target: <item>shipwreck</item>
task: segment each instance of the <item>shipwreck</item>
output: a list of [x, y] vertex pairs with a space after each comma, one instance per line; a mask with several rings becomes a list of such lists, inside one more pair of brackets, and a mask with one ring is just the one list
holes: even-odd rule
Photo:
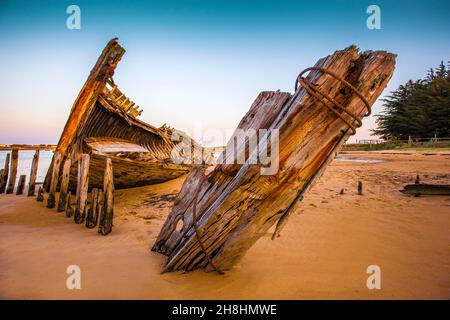
[[[235, 265], [258, 239], [271, 232], [273, 240], [280, 235], [290, 216], [300, 204], [305, 193], [318, 179], [346, 141], [362, 123], [362, 118], [370, 114], [371, 107], [388, 83], [394, 71], [396, 55], [383, 51], [369, 51], [361, 53], [355, 45], [320, 59], [313, 67], [305, 69], [296, 79], [294, 93], [271, 91], [261, 92], [239, 124], [237, 129], [267, 129], [267, 135], [258, 141], [258, 148], [249, 151], [249, 143], [242, 142], [236, 148], [236, 159], [247, 157], [243, 164], [218, 163], [215, 167], [195, 166], [190, 172], [153, 247], [153, 251], [168, 255], [164, 271], [191, 271], [197, 269], [222, 273]], [[260, 169], [265, 165], [251, 162], [260, 150], [276, 152], [270, 145], [272, 132], [278, 132], [278, 169], [273, 175], [262, 175]], [[230, 139], [225, 149], [232, 146], [236, 141]]]
[[[113, 79], [114, 71], [125, 52], [124, 48], [119, 45], [117, 37], [107, 44], [90, 73], [72, 107], [67, 121], [55, 150], [55, 155], [46, 177], [44, 187], [49, 191], [52, 172], [55, 172], [56, 185], [60, 184], [63, 173], [63, 164], [70, 160], [69, 190], [75, 191], [77, 183], [78, 166], [82, 154], [90, 154], [89, 173], [89, 188], [95, 187], [99, 188], [103, 187], [104, 168], [105, 158], [112, 159], [114, 185], [116, 189], [127, 188], [159, 183], [176, 178], [188, 172], [191, 167], [190, 161], [174, 161], [174, 149], [176, 150], [178, 142], [170, 138], [175, 134], [184, 137], [188, 135], [166, 125], [157, 128], [138, 119], [142, 111], [139, 106], [123, 93]], [[195, 141], [191, 141], [193, 147], [202, 150], [183, 157], [202, 157], [198, 161], [208, 159], [211, 155], [208, 150], [201, 148]], [[59, 166], [54, 171], [53, 166]]]

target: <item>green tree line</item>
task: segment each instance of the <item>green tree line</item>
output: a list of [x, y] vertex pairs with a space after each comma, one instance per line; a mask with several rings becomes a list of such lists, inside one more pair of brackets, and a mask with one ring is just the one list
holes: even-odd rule
[[406, 140], [410, 136], [413, 138], [440, 137], [450, 137], [450, 65], [445, 66], [443, 62], [436, 68], [431, 68], [425, 78], [415, 81], [411, 80], [400, 86], [383, 100], [383, 111], [376, 116], [377, 129], [372, 130], [374, 134], [378, 135], [385, 139], [395, 139]]

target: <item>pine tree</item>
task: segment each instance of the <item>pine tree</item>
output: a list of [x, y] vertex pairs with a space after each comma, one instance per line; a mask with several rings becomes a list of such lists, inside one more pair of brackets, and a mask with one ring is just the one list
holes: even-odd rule
[[432, 137], [436, 135], [438, 137], [446, 137], [450, 136], [450, 67], [442, 62], [436, 69], [430, 69], [425, 78], [414, 82], [410, 80], [406, 84], [402, 85], [389, 96], [382, 100], [384, 109], [380, 114], [376, 116], [377, 129], [373, 130], [373, 133], [387, 139], [397, 139], [406, 140], [410, 136], [416, 138]]

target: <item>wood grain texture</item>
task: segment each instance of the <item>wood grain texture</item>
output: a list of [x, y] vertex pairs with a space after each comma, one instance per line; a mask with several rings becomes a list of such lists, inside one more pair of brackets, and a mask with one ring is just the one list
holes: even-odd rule
[[6, 155], [4, 167], [0, 180], [0, 194], [4, 193], [7, 185], [9, 175], [10, 157], [10, 153], [6, 154]]
[[13, 149], [11, 153], [11, 164], [9, 173], [9, 177], [8, 186], [5, 193], [10, 194], [14, 192], [14, 190], [16, 181], [18, 164], [18, 149]]
[[70, 158], [67, 158], [64, 163], [61, 178], [61, 182], [60, 191], [57, 209], [58, 212], [62, 212], [66, 210], [67, 194], [68, 191], [70, 174], [71, 164], [72, 163]]
[[112, 163], [111, 159], [106, 159], [105, 164], [105, 168], [103, 192], [103, 201], [102, 212], [98, 232], [104, 235], [109, 234], [112, 230], [113, 225], [114, 207], [114, 191], [113, 170]]
[[[257, 100], [241, 122], [242, 127], [265, 128], [279, 131], [278, 171], [272, 175], [261, 175], [261, 164], [251, 164], [248, 160], [243, 164], [220, 164], [212, 169], [197, 167], [191, 170], [152, 250], [168, 255], [165, 271], [204, 269], [208, 271], [212, 270], [195, 234], [192, 219], [193, 202], [198, 193], [197, 214], [201, 240], [207, 249], [207, 253], [221, 270], [228, 270], [238, 262], [249, 248], [275, 225], [276, 235], [280, 234], [291, 213], [301, 201], [303, 195], [317, 180], [350, 134], [348, 125], [309, 94], [301, 86], [284, 102], [277, 106], [276, 92], [267, 102], [270, 107], [266, 107]], [[330, 70], [350, 83], [373, 105], [391, 78], [395, 65], [395, 55], [381, 51], [360, 53], [354, 45], [319, 60], [315, 66]], [[340, 81], [318, 71], [311, 71], [306, 78], [362, 120], [367, 111], [360, 98]], [[270, 150], [269, 135], [258, 141], [259, 150]], [[237, 158], [248, 151], [245, 142], [237, 150]], [[179, 220], [184, 221], [181, 232], [174, 228]], [[342, 112], [341, 117], [349, 116]]]
[[76, 199], [76, 207], [74, 215], [74, 219], [75, 223], [80, 224], [85, 221], [86, 213], [87, 200], [89, 179], [89, 170], [90, 158], [88, 154], [82, 154], [81, 159], [78, 164], [78, 179]]
[[33, 157], [30, 173], [30, 177], [28, 189], [28, 196], [34, 196], [35, 194], [36, 184], [37, 172], [39, 160], [40, 151], [39, 150], [35, 150], [35, 153]]

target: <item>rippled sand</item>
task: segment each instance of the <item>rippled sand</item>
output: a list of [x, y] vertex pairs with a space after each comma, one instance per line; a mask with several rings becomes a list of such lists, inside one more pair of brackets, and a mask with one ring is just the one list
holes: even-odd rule
[[[202, 272], [160, 274], [165, 257], [149, 251], [185, 177], [159, 185], [117, 191], [113, 233], [105, 237], [98, 235], [96, 230], [89, 230], [53, 210], [46, 209], [44, 205], [24, 196], [0, 195], [0, 298], [52, 298], [73, 299], [83, 298], [206, 299], [210, 298], [225, 299], [347, 299], [450, 298], [450, 198], [440, 196], [415, 198], [403, 195], [398, 190], [420, 174], [423, 182], [434, 183], [450, 183], [450, 155], [428, 155], [346, 154], [345, 157], [383, 159], [387, 162], [368, 162], [334, 161], [321, 179], [298, 206], [279, 239], [272, 241], [269, 234], [258, 242], [248, 253], [236, 268], [222, 276]], [[66, 267], [73, 264], [81, 266], [82, 290], [66, 290]], [[366, 267], [376, 264], [381, 268], [381, 290], [368, 290], [366, 286]], [[363, 182], [364, 196], [356, 195], [358, 178]]]

